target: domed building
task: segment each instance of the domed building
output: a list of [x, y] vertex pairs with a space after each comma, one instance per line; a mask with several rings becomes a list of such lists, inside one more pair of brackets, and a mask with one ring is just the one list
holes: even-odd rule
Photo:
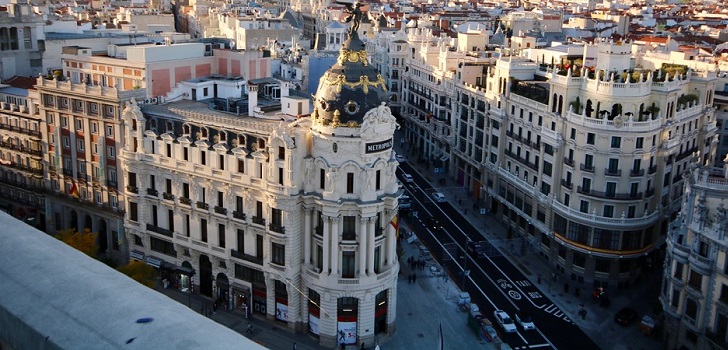
[[342, 334], [347, 345], [363, 341], [370, 344], [376, 333], [380, 339], [393, 332], [396, 313], [396, 281], [399, 269], [396, 253], [396, 232], [390, 222], [396, 216], [399, 191], [395, 175], [396, 163], [392, 149], [394, 132], [397, 124], [388, 107], [385, 81], [369, 63], [367, 52], [357, 34], [350, 32], [348, 40], [343, 44], [337, 62], [321, 77], [315, 98], [311, 130], [312, 151], [310, 159], [306, 159], [306, 169], [314, 169], [314, 186], [307, 191], [305, 206], [314, 214], [313, 221], [317, 223], [313, 236], [306, 244], [306, 260], [316, 272], [302, 274], [302, 284], [319, 306], [308, 303], [309, 329], [316, 324], [322, 345], [340, 344]]

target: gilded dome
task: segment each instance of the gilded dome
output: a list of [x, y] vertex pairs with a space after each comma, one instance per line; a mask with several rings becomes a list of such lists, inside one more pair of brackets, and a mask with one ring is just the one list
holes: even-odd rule
[[315, 96], [313, 116], [314, 121], [327, 125], [343, 127], [360, 127], [366, 112], [381, 105], [382, 102], [387, 102], [386, 82], [374, 67], [370, 65], [365, 45], [354, 31], [343, 44], [336, 63], [326, 71], [319, 81], [319, 85]]

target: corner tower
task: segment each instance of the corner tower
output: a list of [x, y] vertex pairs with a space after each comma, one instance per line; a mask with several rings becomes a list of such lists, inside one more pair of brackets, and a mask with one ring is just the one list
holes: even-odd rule
[[311, 128], [311, 156], [305, 160], [305, 219], [314, 228], [304, 241], [304, 261], [309, 273], [302, 274], [304, 290], [309, 296], [308, 314], [309, 332], [319, 335], [322, 346], [338, 346], [342, 341], [346, 344], [372, 344], [375, 336], [381, 341], [393, 333], [396, 314], [397, 277], [399, 268], [396, 252], [396, 229], [389, 223], [397, 216], [397, 202], [400, 195], [395, 175], [396, 163], [392, 149], [394, 132], [398, 126], [387, 105], [385, 81], [369, 63], [368, 55], [356, 32], [358, 7], [349, 5], [349, 10], [354, 22], [342, 47], [337, 62], [321, 77], [315, 97]]

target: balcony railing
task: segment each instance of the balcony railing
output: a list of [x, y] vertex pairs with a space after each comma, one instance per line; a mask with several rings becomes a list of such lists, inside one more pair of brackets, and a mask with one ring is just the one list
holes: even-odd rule
[[253, 216], [252, 218], [252, 222], [255, 224], [261, 225], [265, 225], [265, 221], [266, 222], [264, 218], [259, 216]]
[[158, 196], [158, 191], [155, 189], [147, 188], [147, 195], [154, 196]]
[[642, 176], [645, 174], [645, 170], [643, 169], [632, 169], [630, 172], [630, 176], [632, 176], [637, 177]]
[[605, 175], [610, 176], [621, 176], [622, 171], [620, 170], [622, 169], [614, 169], [606, 168], [605, 171]]
[[571, 189], [573, 188], [573, 184], [572, 182], [568, 182], [564, 179], [562, 179], [561, 182], [562, 186], [567, 187], [565, 188]]
[[138, 192], [138, 187], [129, 185], [126, 188], [126, 189], [128, 192], [137, 194]]
[[152, 224], [147, 224], [146, 226], [147, 230], [153, 232], [161, 234], [165, 236], [172, 237], [173, 237], [173, 231], [156, 226]]
[[566, 157], [564, 157], [564, 164], [568, 165], [572, 167], [574, 166], [574, 160], [572, 159], [570, 159]]
[[655, 194], [655, 190], [654, 188], [650, 188], [645, 191], [645, 197], [650, 197]]
[[644, 196], [642, 192], [638, 192], [633, 194], [631, 193], [625, 193], [607, 192], [597, 191], [590, 189], [583, 189], [580, 185], [577, 190], [580, 193], [596, 197], [608, 199], [625, 200], [635, 200], [640, 199]]
[[271, 231], [283, 234], [285, 233], [285, 227], [281, 225], [272, 223], [270, 223], [269, 226], [269, 228]]
[[246, 254], [237, 250], [232, 249], [231, 252], [231, 256], [235, 258], [254, 263], [259, 265], [263, 265], [263, 258], [261, 257], [257, 257], [252, 255]]
[[592, 165], [588, 165], [583, 163], [581, 164], [580, 165], [580, 170], [587, 172], [594, 173], [594, 166]]
[[233, 211], [233, 218], [245, 221], [246, 219], [246, 214], [241, 211]]
[[197, 202], [196, 203], [196, 207], [199, 209], [205, 210], [209, 210], [209, 204], [199, 201]]
[[227, 213], [227, 209], [223, 207], [219, 206], [215, 206], [214, 208], [214, 212], [218, 214], [226, 215]]
[[191, 204], [191, 199], [189, 198], [184, 197], [180, 197], [179, 200], [180, 204], [182, 204], [190, 206]]
[[168, 200], [174, 200], [175, 196], [174, 195], [170, 193], [164, 192], [163, 195], [163, 199]]
[[648, 174], [653, 174], [657, 172], [657, 166], [650, 166], [648, 170]]

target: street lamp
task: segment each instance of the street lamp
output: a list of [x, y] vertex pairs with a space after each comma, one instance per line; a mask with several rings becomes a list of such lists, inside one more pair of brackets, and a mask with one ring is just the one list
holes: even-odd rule
[[468, 274], [468, 271], [466, 267], [467, 266], [468, 254], [468, 248], [472, 241], [469, 237], [465, 243], [464, 252], [463, 272], [462, 275], [462, 284], [461, 284], [463, 293], [465, 290], [465, 286], [466, 278]]

